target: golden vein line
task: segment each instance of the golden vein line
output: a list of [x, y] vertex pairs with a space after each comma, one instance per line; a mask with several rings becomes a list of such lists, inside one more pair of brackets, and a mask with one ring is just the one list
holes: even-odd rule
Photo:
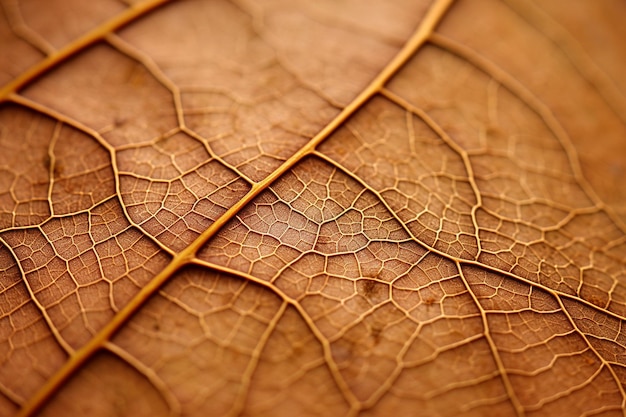
[[150, 368], [133, 356], [127, 351], [112, 343], [108, 343], [102, 347], [113, 355], [124, 361], [153, 385], [157, 389], [158, 393], [170, 409], [169, 417], [177, 417], [181, 415], [181, 406], [178, 399], [165, 383], [154, 370]]
[[459, 43], [452, 39], [434, 32], [429, 39], [430, 43], [455, 55], [465, 60], [497, 81], [514, 94], [523, 102], [539, 115], [560, 143], [566, 154], [575, 178], [579, 186], [596, 206], [601, 208], [621, 230], [626, 232], [626, 225], [616, 214], [612, 208], [606, 205], [593, 189], [584, 176], [580, 163], [578, 152], [573, 145], [570, 137], [551, 111], [549, 107], [538, 98], [532, 92], [504, 70], [472, 49]]
[[[404, 231], [409, 235], [411, 240], [430, 252], [438, 255], [453, 262], [475, 267], [496, 274], [502, 275], [532, 287], [540, 289], [550, 294], [556, 298], [566, 298], [575, 301], [595, 310], [621, 321], [626, 320], [626, 318], [606, 308], [600, 307], [586, 300], [582, 299], [577, 295], [568, 293], [551, 288], [541, 283], [515, 274], [515, 273], [484, 264], [476, 260], [466, 259], [451, 255], [421, 241], [414, 235], [397, 214], [389, 205], [386, 200], [381, 198], [380, 201], [383, 205], [401, 225]], [[354, 180], [367, 190], [377, 194], [377, 191], [347, 168], [338, 162], [319, 152], [314, 152], [314, 155], [330, 164], [344, 174]]]
[[13, 405], [17, 407], [19, 407], [22, 402], [23, 402], [23, 398], [9, 389], [3, 385], [0, 385], [0, 394], [6, 397], [7, 400]]
[[23, 282], [29, 296], [42, 316], [46, 325], [50, 331], [53, 338], [59, 345], [66, 355], [71, 355], [75, 350], [68, 344], [54, 325], [54, 323], [47, 311], [44, 305], [43, 306], [34, 293], [32, 286], [26, 278], [26, 273], [19, 261], [19, 258], [11, 246], [2, 238], [0, 238], [0, 245], [9, 251], [12, 257], [16, 262], [21, 276], [24, 277]]
[[45, 403], [62, 385], [77, 370], [100, 349], [105, 345], [113, 333], [115, 333], [137, 309], [141, 305], [137, 302], [140, 298], [142, 303], [151, 294], [158, 290], [164, 276], [169, 277], [182, 265], [179, 255], [169, 264], [150, 282], [117, 314], [112, 319], [108, 324], [85, 345], [74, 353], [61, 368], [50, 378], [46, 382], [42, 387], [34, 396], [30, 398], [17, 415], [17, 417], [33, 416]]
[[76, 39], [60, 49], [52, 53], [31, 67], [0, 89], [0, 102], [5, 101], [10, 94], [17, 91], [43, 74], [94, 43], [100, 40], [108, 34], [117, 30], [170, 0], [147, 0], [130, 7], [119, 14]]
[[358, 400], [350, 390], [338, 367], [331, 354], [329, 341], [314, 324], [314, 320], [311, 318], [298, 301], [289, 296], [271, 282], [257, 278], [247, 273], [221, 265], [196, 258], [192, 260], [193, 264], [207, 268], [246, 280], [269, 290], [276, 295], [284, 300], [284, 302], [294, 308], [307, 325], [316, 339], [320, 344], [324, 353], [323, 357], [335, 383], [344, 394], [344, 397], [351, 410], [358, 410], [360, 405]]
[[[14, 103], [48, 116], [67, 126], [83, 133], [89, 136], [108, 152], [114, 172], [119, 173], [117, 161], [116, 160], [117, 156], [116, 149], [106, 142], [98, 132], [58, 111], [29, 99], [16, 93], [12, 93], [7, 97], [7, 101]], [[143, 230], [139, 223], [134, 222], [128, 213], [126, 207], [123, 203], [119, 186], [119, 175], [115, 175], [116, 182], [115, 185], [115, 192], [112, 197], [108, 197], [97, 203], [100, 204], [105, 202], [112, 198], [116, 198], [118, 201], [126, 219], [131, 225], [139, 230]], [[145, 235], [162, 250], [171, 256], [174, 256], [174, 251], [152, 236]], [[51, 161], [55, 160], [50, 154]], [[52, 214], [50, 218], [55, 215], [51, 211]], [[49, 200], [51, 194], [49, 190]], [[14, 226], [12, 230], [17, 229]], [[51, 174], [50, 178], [54, 178]]]
[[559, 49], [581, 75], [596, 88], [599, 94], [615, 114], [622, 122], [626, 123], [626, 98], [611, 76], [597, 64], [593, 58], [567, 28], [561, 24], [549, 13], [532, 1], [516, 4], [508, 0], [503, 3], [528, 24], [543, 35]]
[[[40, 389], [23, 407], [17, 417], [33, 416], [71, 376], [111, 339], [113, 335], [125, 324], [130, 317], [182, 267], [191, 263], [199, 249], [245, 206], [297, 163], [308, 155], [381, 89], [389, 80], [413, 55], [427, 40], [452, 4], [454, 0], [436, 0], [414, 33], [404, 46], [392, 60], [367, 87], [312, 139], [263, 180], [253, 185], [249, 192], [212, 224], [186, 248], [174, 257], [170, 263], [145, 286], [115, 315], [111, 321], [69, 359]], [[128, 12], [124, 13], [84, 36], [57, 53], [54, 61], [46, 60], [33, 68], [1, 90], [0, 100], [75, 52], [79, 48], [83, 48], [101, 38], [110, 32], [162, 4], [164, 0], [155, 0], [144, 3]]]
[[[557, 302], [567, 319], [575, 330], [582, 338], [593, 353], [599, 360], [601, 363], [598, 374], [604, 366], [606, 366], [617, 386], [622, 398], [621, 406], [624, 407], [626, 400], [626, 392], [618, 376], [608, 360], [606, 360], [598, 350], [589, 340], [586, 333], [579, 328], [576, 321], [567, 308], [560, 297], [556, 297]], [[622, 408], [622, 415], [626, 415], [626, 410]], [[594, 375], [588, 379], [589, 381], [593, 380]]]
[[482, 252], [481, 241], [479, 235], [480, 228], [479, 228], [476, 211], [482, 207], [482, 196], [479, 190], [471, 162], [469, 158], [469, 154], [451, 138], [441, 126], [424, 111], [414, 106], [404, 99], [390, 90], [382, 88], [380, 93], [389, 100], [419, 118], [443, 140], [445, 144], [455, 152], [461, 159], [468, 176], [467, 178], [476, 199], [476, 203], [472, 205], [471, 213], [471, 217], [474, 228], [477, 247], [476, 260]]
[[54, 46], [38, 33], [27, 25], [24, 20], [17, 1], [0, 1], [0, 10], [4, 9], [9, 25], [13, 33], [36, 49], [41, 53], [45, 55], [52, 54], [55, 50]]
[[236, 399], [229, 410], [225, 415], [227, 417], [233, 417], [240, 416], [245, 408], [245, 401], [249, 391], [250, 386], [252, 382], [252, 377], [259, 364], [262, 353], [265, 349], [269, 340], [277, 326], [277, 324], [284, 315], [287, 309], [290, 304], [283, 300], [278, 310], [271, 319], [253, 351], [249, 362], [240, 379], [240, 386], [237, 393]]
[[523, 417], [526, 415], [524, 408], [516, 394], [495, 342], [489, 329], [489, 325], [485, 310], [472, 290], [463, 270], [461, 263], [457, 260], [456, 264], [459, 274], [459, 276], [480, 313], [483, 325], [483, 334], [488, 344], [497, 367], [498, 372], [504, 386], [505, 390], [512, 405], [518, 417]]

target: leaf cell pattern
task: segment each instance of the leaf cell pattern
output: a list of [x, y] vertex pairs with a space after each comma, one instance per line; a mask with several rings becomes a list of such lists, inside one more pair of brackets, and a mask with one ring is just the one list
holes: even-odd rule
[[479, 416], [624, 415], [626, 404], [626, 187], [626, 87], [621, 76], [626, 63], [623, 3], [510, 0], [357, 1], [335, 2], [218, 0], [70, 1], [0, 1], [0, 278], [0, 416], [80, 414], [98, 415], [241, 416], [283, 415], [410, 416], [417, 408], [425, 416]]

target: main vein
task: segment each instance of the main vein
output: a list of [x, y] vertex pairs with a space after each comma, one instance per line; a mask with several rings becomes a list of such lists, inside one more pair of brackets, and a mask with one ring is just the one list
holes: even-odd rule
[[[427, 40], [454, 0], [435, 0], [417, 29], [400, 51], [367, 87], [312, 139], [263, 180], [253, 185], [249, 192], [212, 224], [185, 249], [172, 258], [171, 262], [145, 286], [114, 316], [112, 320], [85, 345], [74, 353], [67, 361], [20, 410], [18, 417], [31, 416], [43, 406], [51, 397], [76, 371], [108, 342], [111, 338], [147, 301], [157, 291], [181, 268], [191, 263], [199, 249], [245, 206], [297, 163], [315, 151], [316, 147], [334, 132], [384, 86], [389, 80], [415, 53]], [[2, 90], [2, 94], [8, 94], [54, 65], [42, 65], [37, 66], [18, 79]], [[121, 15], [116, 21], [124, 21], [116, 26], [109, 24], [106, 30], [110, 31], [129, 22], [136, 17], [122, 19]], [[72, 45], [86, 45], [94, 43], [94, 35], [82, 41], [77, 41]], [[100, 28], [92, 32], [100, 38], [108, 33]], [[146, 2], [153, 7], [164, 1]], [[74, 53], [68, 51], [62, 59]]]
[[6, 101], [8, 97], [40, 76], [66, 60], [70, 57], [82, 51], [89, 46], [100, 40], [107, 35], [134, 21], [170, 0], [145, 0], [126, 9], [121, 13], [74, 40], [60, 49], [52, 53], [36, 64], [29, 68], [0, 89], [0, 102]]

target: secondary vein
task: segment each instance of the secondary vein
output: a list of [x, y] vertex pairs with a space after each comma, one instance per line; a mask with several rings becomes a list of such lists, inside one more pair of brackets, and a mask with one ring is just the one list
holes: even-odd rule
[[29, 68], [0, 89], [0, 103], [6, 101], [8, 97], [53, 68], [66, 60], [70, 57], [82, 51], [89, 46], [102, 39], [109, 34], [134, 21], [141, 16], [168, 2], [170, 0], [147, 0], [132, 6], [66, 45], [62, 48], [52, 53], [45, 58]]
[[[383, 87], [428, 39], [435, 28], [455, 0], [435, 0], [433, 4], [420, 24], [404, 46], [392, 60], [367, 87], [312, 139], [263, 180], [253, 185], [248, 193], [213, 223], [186, 248], [174, 257], [170, 263], [145, 286], [114, 316], [112, 320], [85, 345], [74, 353], [68, 360], [20, 410], [18, 417], [33, 416], [73, 374], [109, 341], [112, 337], [178, 270], [192, 262], [198, 250], [245, 206], [297, 163], [315, 151], [316, 147], [333, 133]], [[77, 45], [87, 46], [119, 27], [128, 23], [140, 15], [164, 2], [163, 0], [155, 0], [142, 3], [144, 8], [136, 8], [117, 17], [72, 43], [73, 49], [65, 48], [57, 53], [53, 62], [50, 57], [24, 74], [1, 90], [0, 99], [20, 88], [34, 78], [76, 52]]]

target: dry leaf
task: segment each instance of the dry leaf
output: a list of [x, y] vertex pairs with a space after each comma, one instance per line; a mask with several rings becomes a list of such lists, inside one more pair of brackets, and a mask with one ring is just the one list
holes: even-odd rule
[[0, 18], [0, 291], [0, 415], [193, 416], [333, 415], [338, 416], [557, 416], [623, 415], [626, 397], [626, 187], [622, 186], [626, 169], [626, 5], [623, 1], [505, 0], [362, 1], [213, 0], [161, 1], [3, 0]]

